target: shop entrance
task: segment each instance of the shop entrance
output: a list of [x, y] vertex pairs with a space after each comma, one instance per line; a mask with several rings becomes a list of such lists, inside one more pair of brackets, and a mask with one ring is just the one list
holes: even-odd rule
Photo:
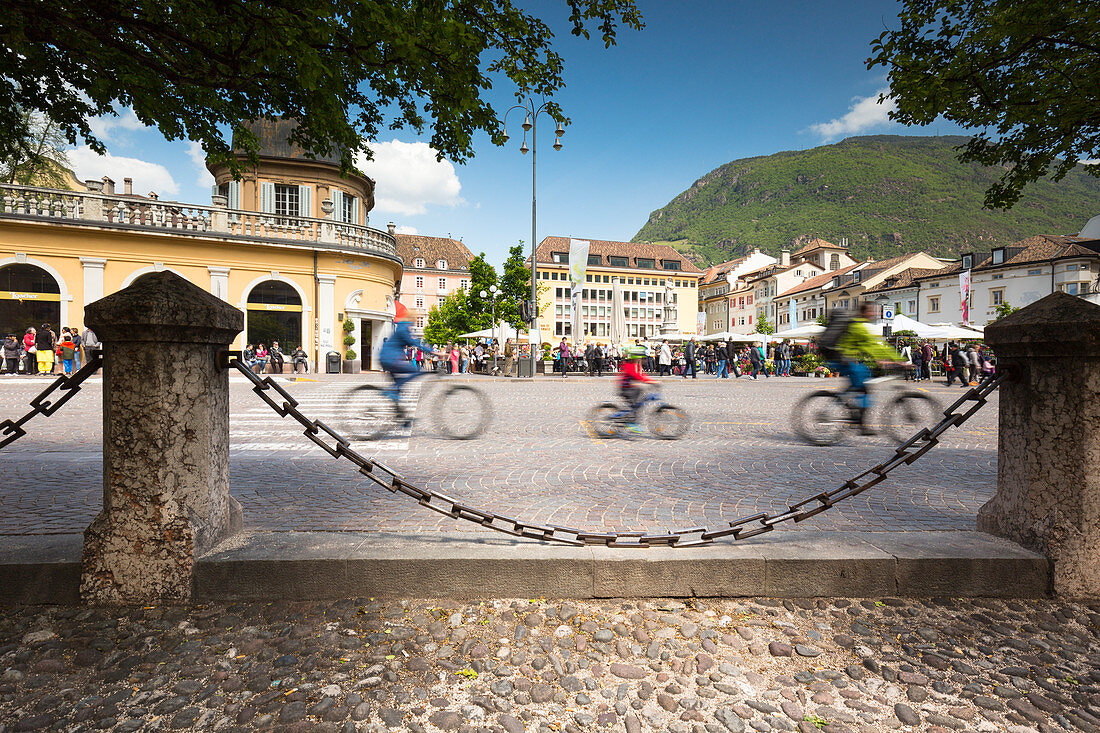
[[284, 354], [288, 354], [303, 343], [302, 334], [302, 302], [297, 292], [288, 284], [280, 281], [268, 280], [254, 287], [248, 295], [247, 302], [246, 342], [255, 345], [262, 343], [269, 348], [276, 341]]
[[54, 278], [44, 269], [28, 264], [12, 264], [0, 268], [0, 339], [9, 334], [20, 336], [30, 327], [38, 328], [44, 323], [50, 324], [56, 333], [60, 333], [61, 327], [69, 325], [61, 323], [60, 287]]
[[359, 345], [358, 343], [361, 362], [361, 371], [368, 371], [372, 369], [373, 321], [364, 318], [361, 322]]

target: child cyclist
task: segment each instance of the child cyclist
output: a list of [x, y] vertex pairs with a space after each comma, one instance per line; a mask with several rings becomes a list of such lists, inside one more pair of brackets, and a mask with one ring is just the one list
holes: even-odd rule
[[637, 411], [639, 406], [642, 389], [639, 384], [656, 383], [654, 379], [650, 378], [642, 371], [641, 364], [646, 355], [645, 347], [640, 346], [630, 346], [623, 350], [623, 359], [617, 383], [619, 394], [625, 402], [629, 405], [630, 411], [628, 418], [628, 430], [635, 433], [642, 432], [637, 423]]

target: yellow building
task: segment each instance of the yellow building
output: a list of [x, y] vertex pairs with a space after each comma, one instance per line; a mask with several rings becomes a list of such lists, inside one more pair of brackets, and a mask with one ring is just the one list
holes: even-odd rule
[[591, 240], [581, 306], [585, 333], [576, 339], [571, 332], [571, 315], [569, 269], [569, 237], [545, 237], [536, 249], [539, 290], [539, 316], [540, 338], [543, 343], [558, 344], [563, 336], [572, 344], [582, 344], [586, 341], [609, 344], [611, 332], [611, 305], [613, 282], [617, 277], [623, 290], [626, 315], [626, 338], [631, 341], [660, 335], [664, 314], [666, 288], [671, 289], [677, 329], [683, 334], [696, 334], [698, 325], [698, 283], [704, 272], [671, 246], [642, 243]]
[[155, 194], [134, 195], [128, 180], [120, 193], [110, 179], [86, 181], [82, 191], [0, 185], [0, 336], [49, 322], [58, 332], [61, 326], [83, 327], [84, 305], [129, 285], [142, 274], [169, 269], [246, 312], [246, 329], [234, 346], [277, 340], [286, 354], [301, 344], [314, 364], [323, 364], [328, 351], [344, 351], [342, 321], [350, 318], [356, 356], [366, 370], [376, 366], [378, 351], [392, 324], [394, 293], [402, 271], [392, 230], [380, 231], [364, 225], [374, 201], [374, 181], [359, 174], [341, 178], [336, 158], [308, 160], [287, 140], [293, 121], [263, 121], [255, 126], [261, 140], [260, 163], [234, 182], [225, 166], [211, 166], [217, 184], [209, 206], [159, 200]]

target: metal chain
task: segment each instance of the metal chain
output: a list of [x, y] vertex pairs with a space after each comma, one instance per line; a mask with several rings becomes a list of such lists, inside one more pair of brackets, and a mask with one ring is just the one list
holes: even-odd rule
[[[292, 417], [303, 427], [305, 436], [335, 458], [345, 458], [357, 467], [359, 472], [382, 488], [408, 496], [429, 509], [456, 519], [462, 519], [509, 535], [574, 546], [599, 545], [643, 548], [657, 546], [686, 547], [707, 545], [720, 538], [745, 539], [771, 531], [784, 522], [801, 522], [869, 489], [885, 480], [890, 472], [901, 465], [913, 463], [938, 443], [940, 436], [950, 428], [961, 425], [986, 404], [988, 397], [1006, 377], [1003, 373], [985, 378], [978, 386], [971, 388], [944, 411], [944, 418], [933, 427], [923, 429], [895, 449], [893, 457], [852, 478], [838, 488], [811, 496], [776, 514], [760, 513], [729, 522], [728, 526], [715, 529], [697, 527], [661, 534], [633, 531], [598, 533], [556, 525], [531, 523], [468, 506], [436, 491], [412, 485], [391, 468], [354, 450], [346, 438], [319, 420], [311, 420], [298, 409], [298, 402], [270, 377], [261, 378], [235, 358], [230, 362], [254, 384], [253, 391], [281, 417]], [[273, 390], [279, 398], [268, 395]]]
[[[0, 450], [27, 434], [23, 426], [38, 414], [49, 416], [53, 414], [79, 391], [82, 383], [102, 366], [102, 351], [94, 351], [83, 366], [74, 374], [60, 376], [29, 403], [33, 409], [18, 420], [8, 419], [0, 422]], [[52, 394], [60, 390], [60, 395], [54, 399], [50, 399]]]

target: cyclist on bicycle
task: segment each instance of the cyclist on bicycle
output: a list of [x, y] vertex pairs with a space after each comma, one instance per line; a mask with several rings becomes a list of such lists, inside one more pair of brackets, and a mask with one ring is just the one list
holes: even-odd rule
[[[867, 324], [874, 316], [876, 306], [869, 302], [862, 302], [857, 315], [835, 324], [831, 321], [821, 342], [823, 355], [827, 358], [832, 369], [849, 380], [848, 391], [857, 394], [857, 418], [860, 434], [873, 436], [874, 432], [864, 421], [871, 405], [871, 397], [867, 389], [867, 381], [870, 377], [870, 370], [860, 359], [866, 355], [884, 365], [902, 362], [901, 356], [884, 344], [868, 331]], [[834, 336], [829, 330], [841, 330]], [[830, 340], [834, 345], [825, 345]]]
[[406, 348], [412, 346], [428, 354], [434, 351], [411, 335], [410, 318], [406, 307], [401, 302], [395, 302], [394, 331], [384, 342], [380, 351], [379, 359], [383, 369], [392, 377], [393, 386], [383, 392], [393, 400], [398, 414], [403, 415], [400, 400], [402, 389], [407, 382], [416, 377], [420, 370], [415, 362], [408, 359], [406, 355]]
[[627, 418], [627, 429], [631, 432], [638, 433], [642, 431], [637, 424], [637, 411], [640, 405], [642, 389], [638, 384], [655, 383], [654, 379], [648, 377], [641, 369], [641, 362], [646, 356], [645, 346], [628, 346], [623, 353], [623, 359], [617, 383], [619, 395], [629, 407], [629, 414]]

